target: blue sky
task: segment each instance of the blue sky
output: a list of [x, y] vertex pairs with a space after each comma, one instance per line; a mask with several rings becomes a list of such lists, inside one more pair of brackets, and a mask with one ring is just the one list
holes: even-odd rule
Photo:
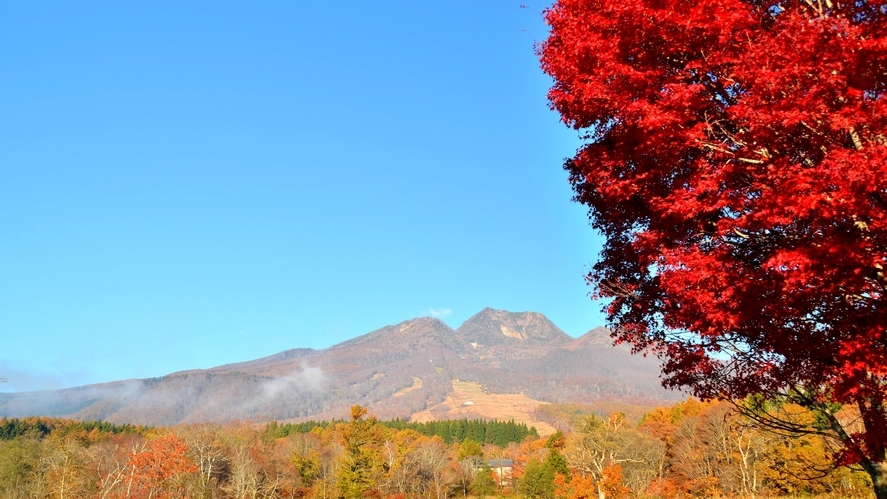
[[588, 226], [584, 208], [574, 203], [561, 161], [578, 147], [577, 133], [563, 126], [544, 98], [550, 83], [538, 67], [533, 44], [546, 36], [541, 4], [523, 10], [518, 2], [155, 2], [6, 2], [0, 5], [0, 211], [0, 373], [10, 379], [0, 390], [19, 391], [150, 376], [256, 358], [294, 347], [323, 348], [374, 329], [422, 315], [437, 315], [453, 327], [485, 307], [543, 313], [574, 337], [604, 322], [598, 306], [589, 300], [581, 273], [599, 252], [599, 239]]

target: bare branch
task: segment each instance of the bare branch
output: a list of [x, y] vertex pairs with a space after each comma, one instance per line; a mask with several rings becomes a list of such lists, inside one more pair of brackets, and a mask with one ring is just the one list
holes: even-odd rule
[[726, 154], [733, 155], [735, 154], [733, 152], [717, 146], [717, 145], [710, 143], [706, 142], [702, 142], [703, 147], [704, 147], [721, 152]]
[[860, 152], [863, 148], [862, 142], [859, 135], [853, 127], [849, 127], [849, 134], [855, 149]]

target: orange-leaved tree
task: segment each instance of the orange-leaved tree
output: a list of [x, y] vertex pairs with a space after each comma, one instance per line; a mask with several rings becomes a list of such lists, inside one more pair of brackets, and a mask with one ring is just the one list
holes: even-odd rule
[[185, 497], [183, 481], [191, 475], [197, 473], [200, 469], [188, 458], [189, 448], [181, 438], [171, 432], [146, 441], [142, 448], [136, 451], [130, 458], [128, 463], [129, 475], [127, 479], [126, 498], [142, 498], [159, 499], [179, 497]]

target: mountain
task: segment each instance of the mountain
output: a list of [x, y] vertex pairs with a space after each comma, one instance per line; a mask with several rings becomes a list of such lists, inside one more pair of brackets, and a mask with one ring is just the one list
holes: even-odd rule
[[608, 399], [653, 403], [680, 398], [680, 394], [663, 390], [658, 382], [659, 364], [655, 359], [632, 355], [626, 347], [612, 345], [607, 329], [597, 328], [574, 340], [541, 314], [533, 312], [516, 313], [485, 308], [454, 330], [435, 318], [419, 318], [385, 327], [322, 350], [301, 348], [250, 361], [201, 370], [184, 371], [157, 378], [113, 382], [60, 390], [24, 393], [0, 393], [0, 416], [15, 417], [39, 415], [156, 425], [210, 421], [320, 419], [346, 416], [349, 406], [360, 403], [382, 418], [408, 417], [444, 401], [453, 390], [454, 379], [478, 384], [490, 393], [522, 394], [540, 401], [588, 403]]
[[555, 346], [562, 346], [572, 338], [558, 328], [542, 314], [533, 312], [514, 313], [486, 308], [467, 320], [456, 331], [457, 335], [472, 343], [476, 343], [485, 347], [497, 345], [517, 344]]

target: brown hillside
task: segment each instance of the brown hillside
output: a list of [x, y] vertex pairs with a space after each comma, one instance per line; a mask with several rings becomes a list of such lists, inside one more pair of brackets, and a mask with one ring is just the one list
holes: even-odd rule
[[680, 394], [666, 392], [658, 384], [658, 361], [631, 355], [625, 347], [611, 347], [605, 330], [594, 330], [575, 340], [564, 333], [541, 314], [530, 312], [515, 313], [485, 309], [454, 330], [435, 318], [419, 318], [383, 328], [326, 349], [293, 349], [260, 359], [203, 370], [179, 372], [164, 377], [103, 384], [54, 391], [7, 394], [0, 393], [0, 416], [14, 417], [40, 415], [158, 425], [168, 425], [183, 422], [243, 420], [292, 420], [346, 417], [351, 404], [366, 405], [381, 418], [405, 417], [437, 408], [454, 394], [453, 380], [459, 379], [481, 385], [496, 394], [520, 394], [535, 401], [586, 403], [604, 399], [658, 401], [678, 399]]
[[551, 424], [537, 419], [535, 415], [539, 406], [546, 403], [518, 394], [492, 394], [477, 383], [453, 380], [451, 394], [441, 403], [412, 415], [409, 420], [419, 422], [459, 419], [494, 419], [502, 421], [513, 421], [526, 424], [537, 429], [540, 436], [547, 436], [557, 431]]

